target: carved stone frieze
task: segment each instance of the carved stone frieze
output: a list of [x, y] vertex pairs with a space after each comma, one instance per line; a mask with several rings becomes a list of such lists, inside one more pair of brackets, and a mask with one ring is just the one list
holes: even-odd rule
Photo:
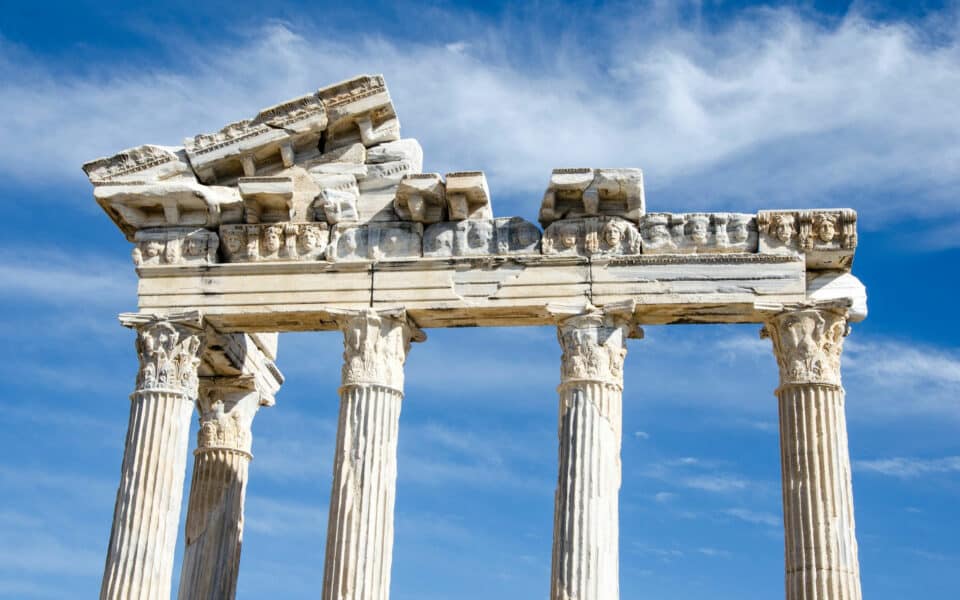
[[369, 309], [338, 315], [338, 323], [344, 334], [344, 348], [342, 374], [343, 386], [371, 384], [387, 386], [397, 390], [403, 390], [404, 376], [403, 366], [412, 341], [424, 341], [425, 335], [406, 316], [403, 311], [378, 312]]
[[323, 104], [316, 94], [309, 94], [263, 110], [254, 118], [231, 123], [215, 133], [198, 135], [185, 140], [186, 153], [198, 177], [205, 183], [213, 183], [222, 178], [232, 178], [242, 174], [248, 177], [255, 176], [260, 166], [279, 163], [285, 168], [293, 165], [299, 152], [305, 152], [311, 155], [317, 154], [317, 145], [327, 124], [327, 118]]
[[217, 233], [204, 229], [177, 228], [173, 229], [153, 229], [137, 231], [134, 238], [136, 244], [132, 252], [132, 260], [137, 267], [158, 265], [181, 264], [212, 264], [217, 262], [217, 252], [219, 241]]
[[359, 141], [368, 147], [384, 142], [395, 141], [400, 138], [400, 125], [388, 91], [382, 75], [361, 75], [350, 80], [320, 89], [317, 94], [321, 99], [327, 112], [329, 121], [327, 143], [328, 148], [336, 148]]
[[737, 213], [693, 213], [687, 214], [649, 213], [640, 218], [640, 233], [642, 240], [642, 250], [644, 254], [706, 254], [729, 253], [755, 253], [759, 244], [755, 219], [752, 215]]
[[194, 178], [192, 171], [183, 148], [152, 145], [143, 145], [120, 152], [114, 156], [101, 158], [84, 164], [82, 168], [92, 182], [149, 181], [157, 181], [179, 177]]
[[328, 260], [345, 262], [356, 261], [407, 259], [420, 257], [422, 252], [423, 224], [406, 221], [395, 222], [372, 222], [357, 226], [349, 226], [338, 225], [334, 230], [327, 254]]
[[805, 256], [808, 268], [817, 270], [828, 269], [849, 270], [852, 265], [853, 256], [857, 245], [856, 212], [849, 209], [830, 209], [826, 210], [795, 210], [761, 211], [756, 215], [759, 232], [759, 249], [761, 253], [799, 253]]
[[570, 317], [561, 321], [558, 327], [558, 339], [562, 348], [561, 367], [561, 384], [584, 380], [604, 382], [623, 388], [623, 366], [626, 353], [626, 340], [630, 333], [630, 326], [626, 320], [605, 315], [600, 312], [591, 312], [586, 314]]
[[533, 224], [518, 217], [491, 219], [473, 219], [454, 222], [444, 222], [431, 225], [424, 231], [424, 256], [439, 257], [538, 254], [541, 236], [539, 229]]
[[178, 393], [190, 398], [196, 398], [198, 391], [198, 378], [197, 371], [200, 361], [203, 342], [203, 334], [196, 326], [160, 319], [139, 319], [125, 324], [137, 328], [136, 348], [140, 364], [137, 377], [136, 392], [159, 391]]
[[542, 201], [540, 212], [540, 223], [545, 227], [558, 220], [594, 216], [614, 216], [621, 217], [636, 223], [645, 210], [645, 204], [642, 172], [638, 169], [610, 169], [573, 168], [569, 169], [554, 169]]
[[635, 225], [623, 219], [612, 217], [590, 217], [577, 219], [567, 219], [553, 223], [547, 227], [543, 235], [542, 253], [547, 254], [591, 256], [600, 255], [628, 255], [639, 254], [641, 249], [640, 236]]
[[784, 311], [770, 318], [761, 330], [761, 337], [769, 337], [772, 341], [780, 372], [781, 385], [798, 384], [822, 384], [841, 385], [841, 374], [840, 367], [843, 339], [848, 333], [847, 311], [843, 309], [808, 307]]
[[253, 225], [224, 225], [220, 230], [223, 254], [226, 262], [248, 262], [290, 260], [320, 260], [324, 258], [329, 236], [327, 225], [322, 223], [276, 223]]

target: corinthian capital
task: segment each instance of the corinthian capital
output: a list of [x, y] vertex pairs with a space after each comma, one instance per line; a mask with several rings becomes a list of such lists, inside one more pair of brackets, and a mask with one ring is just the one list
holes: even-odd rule
[[251, 376], [201, 377], [198, 402], [199, 422], [197, 452], [222, 449], [238, 451], [250, 455], [252, 438], [251, 429], [255, 414], [262, 403], [261, 392], [257, 388], [255, 379]]
[[199, 315], [195, 314], [170, 317], [160, 317], [128, 313], [120, 316], [123, 325], [137, 329], [136, 347], [140, 364], [137, 377], [136, 391], [164, 391], [182, 394], [192, 398], [196, 397], [198, 392], [197, 370], [203, 345], [203, 335], [199, 325]]
[[344, 348], [342, 374], [342, 385], [378, 384], [402, 390], [404, 381], [403, 366], [412, 341], [421, 341], [425, 339], [423, 332], [410, 321], [403, 310], [379, 311], [366, 309], [359, 311], [345, 311], [337, 314], [337, 321], [344, 334]]
[[798, 384], [818, 384], [841, 385], [840, 361], [843, 341], [848, 332], [848, 312], [845, 308], [812, 306], [786, 310], [769, 318], [761, 331], [761, 337], [769, 337], [772, 341], [780, 372], [781, 385]]
[[627, 352], [625, 343], [631, 332], [630, 320], [617, 316], [607, 315], [600, 311], [595, 311], [563, 319], [558, 326], [558, 337], [562, 350], [561, 383], [580, 380], [599, 381], [622, 387], [624, 360]]

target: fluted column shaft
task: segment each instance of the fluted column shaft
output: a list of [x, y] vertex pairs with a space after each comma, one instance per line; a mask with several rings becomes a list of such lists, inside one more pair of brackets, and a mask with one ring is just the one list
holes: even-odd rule
[[100, 596], [102, 600], [137, 600], [169, 599], [177, 533], [179, 523], [191, 414], [197, 394], [197, 370], [202, 341], [198, 328], [184, 324], [136, 316], [124, 324], [138, 328], [136, 345], [140, 361], [136, 390], [131, 396], [131, 412], [111, 533]]
[[245, 377], [206, 377], [201, 379], [199, 401], [200, 423], [186, 524], [186, 541], [178, 596], [179, 600], [231, 600], [235, 597], [243, 536], [244, 504], [252, 441], [251, 429], [253, 418], [261, 403], [261, 395]]
[[618, 551], [618, 497], [621, 480], [620, 448], [621, 442], [623, 363], [626, 353], [625, 341], [630, 328], [599, 312], [568, 318], [559, 325], [558, 336], [563, 351], [559, 397], [559, 474], [555, 505], [551, 600], [617, 600], [619, 596]]
[[380, 313], [369, 310], [343, 316], [340, 322], [344, 335], [344, 362], [340, 392], [341, 402], [335, 455], [322, 596], [324, 600], [386, 600], [389, 596], [393, 541], [393, 521], [396, 490], [398, 427], [403, 394], [403, 367], [412, 338], [422, 339], [422, 334], [409, 323], [402, 312]]
[[782, 313], [770, 319], [763, 330], [772, 339], [780, 370], [780, 385], [777, 390], [780, 425], [782, 482], [785, 537], [785, 585], [787, 600], [860, 600], [861, 593], [849, 454], [840, 366], [843, 339], [847, 332], [846, 311], [838, 309], [805, 308]]

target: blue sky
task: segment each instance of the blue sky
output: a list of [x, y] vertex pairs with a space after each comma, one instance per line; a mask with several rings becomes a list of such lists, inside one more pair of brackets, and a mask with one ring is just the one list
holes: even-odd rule
[[[386, 3], [364, 7], [278, 2], [174, 2], [160, 9], [111, 2], [21, 3], [5, 7], [0, 16], [0, 186], [7, 222], [0, 244], [0, 598], [95, 597], [110, 526], [136, 362], [132, 334], [118, 325], [115, 314], [135, 308], [135, 278], [126, 241], [95, 204], [80, 163], [140, 143], [174, 144], [274, 103], [361, 72], [384, 72], [407, 136], [422, 141], [427, 171], [484, 169], [491, 184], [495, 215], [534, 218], [550, 168], [558, 166], [639, 166], [646, 172], [648, 209], [666, 211], [850, 206], [860, 214], [860, 241], [854, 271], [868, 287], [871, 316], [848, 337], [844, 372], [864, 594], [871, 599], [956, 598], [960, 528], [960, 327], [951, 315], [960, 286], [960, 12], [956, 3], [825, 3], [767, 6], [744, 2], [488, 5]], [[757, 326], [648, 327], [646, 340], [630, 342], [626, 371], [621, 518], [621, 597], [765, 599], [782, 595], [782, 541], [774, 359]], [[434, 330], [410, 355], [401, 430], [393, 599], [545, 598], [549, 588], [559, 351], [552, 329]], [[256, 416], [239, 595], [244, 598], [315, 598], [321, 583], [341, 352], [338, 334], [283, 334], [278, 363], [288, 378], [275, 406]]]

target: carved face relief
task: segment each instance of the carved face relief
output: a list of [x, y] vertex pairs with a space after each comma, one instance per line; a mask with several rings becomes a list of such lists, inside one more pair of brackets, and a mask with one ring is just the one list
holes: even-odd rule
[[836, 226], [834, 221], [831, 217], [823, 215], [819, 215], [815, 223], [815, 233], [820, 240], [825, 243], [831, 242], [834, 238], [836, 233]]
[[344, 247], [348, 253], [354, 253], [358, 248], [357, 231], [356, 229], [352, 229], [347, 231], [343, 235], [343, 243]]
[[577, 238], [577, 230], [575, 226], [566, 225], [561, 227], [559, 233], [559, 237], [562, 248], [567, 249], [573, 248], [576, 246]]
[[264, 247], [267, 252], [272, 254], [279, 251], [281, 244], [280, 230], [276, 227], [268, 227], [264, 233]]
[[709, 221], [705, 218], [692, 218], [691, 220], [690, 239], [696, 244], [706, 244], [709, 239]]
[[163, 249], [163, 243], [156, 240], [152, 240], [145, 243], [143, 253], [147, 259], [154, 258], [158, 257], [161, 253]]
[[204, 252], [205, 240], [198, 236], [187, 237], [185, 244], [185, 255], [195, 257], [201, 256]]
[[771, 235], [782, 242], [784, 244], [788, 244], [792, 238], [793, 234], [793, 217], [786, 215], [776, 215], [771, 226]]
[[671, 239], [670, 233], [666, 224], [661, 224], [657, 223], [648, 228], [648, 236], [651, 242], [655, 244], [663, 244], [669, 242]]
[[241, 237], [240, 232], [233, 229], [227, 229], [222, 232], [225, 246], [228, 252], [232, 254], [236, 254], [239, 253], [242, 247], [243, 241]]
[[749, 236], [748, 222], [744, 220], [736, 220], [732, 222], [729, 233], [731, 240], [735, 243], [741, 243], [746, 242]]
[[468, 228], [467, 233], [467, 239], [468, 247], [473, 248], [482, 248], [486, 246], [491, 235], [491, 230], [488, 223], [475, 222], [473, 226]]
[[530, 227], [521, 226], [514, 228], [513, 233], [515, 242], [518, 247], [526, 247], [535, 243], [536, 239], [534, 234]]
[[306, 227], [303, 232], [301, 238], [304, 249], [309, 252], [317, 248], [319, 241], [318, 235], [314, 229], [310, 227]]
[[604, 229], [604, 240], [610, 248], [615, 249], [620, 247], [623, 237], [623, 233], [619, 224], [610, 221]]
[[168, 263], [175, 263], [180, 257], [180, 251], [179, 242], [176, 240], [168, 240], [164, 252], [164, 260]]

